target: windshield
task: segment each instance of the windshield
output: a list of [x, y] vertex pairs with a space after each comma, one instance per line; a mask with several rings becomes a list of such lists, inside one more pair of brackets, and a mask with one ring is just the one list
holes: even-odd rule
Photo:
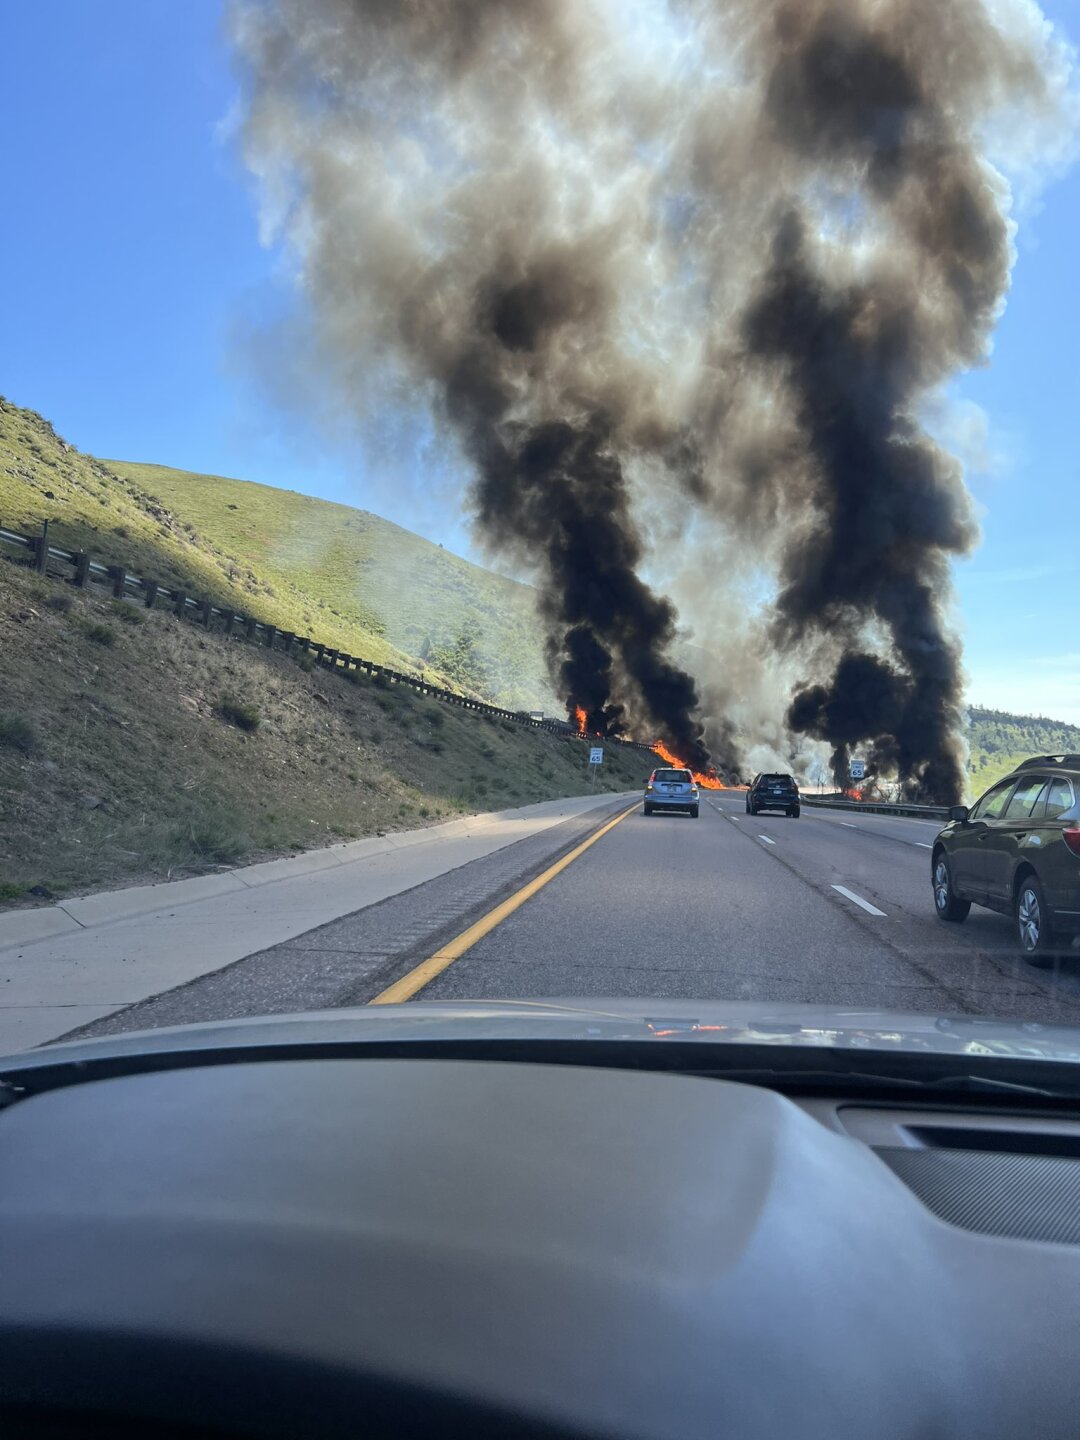
[[858, 1013], [872, 1041], [942, 1024], [1080, 1026], [1080, 613], [1076, 588], [1080, 173], [1079, 13], [1058, 0], [970, 0], [947, 7], [882, 0], [555, 0], [531, 5], [245, 0], [118, 4], [6, 7], [4, 310], [0, 355], [0, 1053], [135, 1029], [389, 1004], [515, 1002], [523, 1026], [547, 1004], [636, 1012], [651, 1034], [704, 1033], [799, 1031], [828, 1047]]

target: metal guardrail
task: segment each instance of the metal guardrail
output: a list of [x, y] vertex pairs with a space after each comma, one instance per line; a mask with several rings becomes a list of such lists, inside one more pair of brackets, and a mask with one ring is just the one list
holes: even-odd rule
[[[595, 741], [596, 737], [578, 733], [568, 722], [538, 718], [455, 693], [414, 676], [342, 651], [308, 637], [285, 631], [155, 581], [128, 574], [122, 566], [101, 564], [83, 552], [74, 552], [48, 544], [47, 521], [40, 536], [28, 536], [0, 528], [0, 543], [29, 551], [34, 569], [47, 575], [50, 561], [75, 567], [72, 577], [54, 576], [83, 589], [90, 582], [106, 584], [115, 599], [138, 598], [150, 610], [165, 602], [179, 619], [187, 618], [209, 629], [215, 620], [220, 621], [225, 635], [239, 637], [300, 659], [310, 657], [315, 664], [337, 673], [363, 673], [380, 682], [405, 686], [441, 702], [534, 729], [543, 730], [565, 738]], [[604, 736], [604, 743], [654, 754], [649, 745]]]
[[950, 807], [899, 803], [854, 801], [845, 799], [815, 796], [811, 796], [804, 792], [800, 796], [802, 805], [818, 806], [824, 808], [834, 808], [865, 813], [890, 815], [947, 821]]

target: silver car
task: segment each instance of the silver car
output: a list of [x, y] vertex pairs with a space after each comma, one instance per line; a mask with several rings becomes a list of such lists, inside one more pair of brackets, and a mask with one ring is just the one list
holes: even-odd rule
[[644, 797], [644, 814], [648, 816], [659, 810], [686, 810], [692, 818], [699, 818], [699, 791], [691, 771], [686, 769], [658, 768], [653, 771], [646, 783]]

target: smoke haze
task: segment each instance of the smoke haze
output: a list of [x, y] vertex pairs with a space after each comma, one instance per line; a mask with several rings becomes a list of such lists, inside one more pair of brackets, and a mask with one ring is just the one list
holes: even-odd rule
[[326, 382], [362, 423], [391, 407], [426, 409], [451, 439], [472, 478], [469, 502], [480, 541], [537, 584], [552, 676], [570, 711], [581, 705], [596, 731], [660, 737], [688, 763], [739, 770], [757, 744], [795, 755], [810, 739], [827, 744], [838, 776], [856, 747], [915, 796], [953, 801], [962, 784], [960, 648], [948, 625], [950, 561], [978, 540], [960, 466], [919, 428], [919, 410], [954, 374], [982, 361], [1007, 290], [1012, 253], [1010, 166], [1036, 191], [1033, 156], [1060, 162], [1072, 117], [1071, 57], [1027, 0], [518, 0], [255, 0], [234, 6], [231, 26], [246, 78], [246, 155], [261, 184], [265, 235], [285, 239], [313, 322]]

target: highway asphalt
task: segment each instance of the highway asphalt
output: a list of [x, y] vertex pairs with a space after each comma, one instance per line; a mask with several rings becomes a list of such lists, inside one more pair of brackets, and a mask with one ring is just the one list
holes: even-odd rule
[[[929, 873], [935, 822], [804, 808], [801, 818], [746, 814], [743, 791], [704, 795], [700, 818], [633, 812], [419, 992], [416, 999], [603, 997], [747, 999], [1080, 1024], [1080, 953], [1048, 972], [1034, 970], [1015, 953], [1008, 920], [975, 908], [964, 925], [943, 925], [934, 914]], [[366, 1003], [627, 806], [624, 800], [525, 841], [85, 1028], [86, 1035], [198, 1021]]]

